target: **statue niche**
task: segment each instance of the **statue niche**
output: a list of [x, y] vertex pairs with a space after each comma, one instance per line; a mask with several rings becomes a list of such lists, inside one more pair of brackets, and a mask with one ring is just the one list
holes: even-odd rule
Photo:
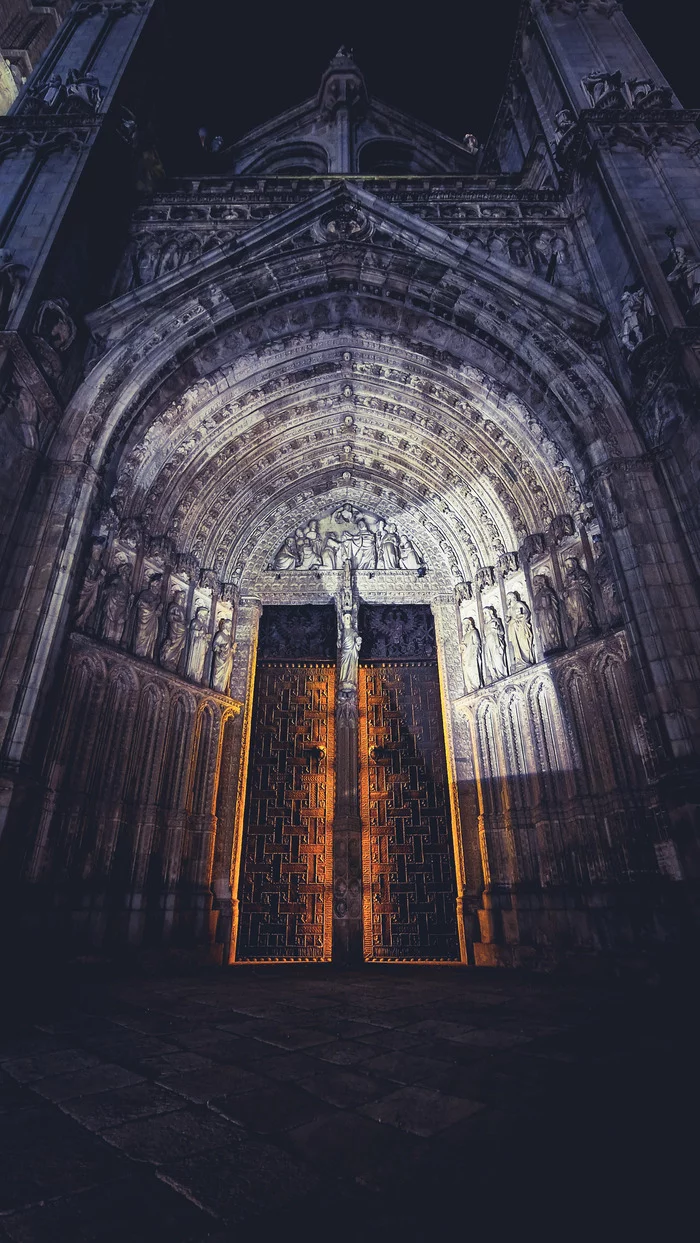
[[348, 503], [327, 516], [312, 519], [288, 535], [267, 568], [275, 571], [341, 569], [346, 566], [353, 570], [383, 571], [404, 570], [425, 571], [425, 561], [408, 536], [399, 532], [397, 524], [374, 513]]

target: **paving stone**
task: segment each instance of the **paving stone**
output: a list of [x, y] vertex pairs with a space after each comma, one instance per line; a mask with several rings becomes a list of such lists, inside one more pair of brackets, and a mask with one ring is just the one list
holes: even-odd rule
[[213, 1060], [195, 1052], [187, 1050], [179, 1050], [176, 1052], [142, 1059], [139, 1063], [139, 1067], [144, 1075], [153, 1078], [164, 1079], [191, 1071], [208, 1069], [218, 1065]]
[[382, 1054], [368, 1060], [363, 1068], [369, 1073], [405, 1084], [418, 1082], [427, 1075], [441, 1068], [441, 1063], [437, 1060], [417, 1055], [411, 1052], [392, 1052]]
[[462, 1044], [487, 1048], [498, 1049], [510, 1048], [526, 1042], [528, 1037], [521, 1035], [503, 1031], [493, 1028], [475, 1028], [471, 1031], [466, 1031], [458, 1042]]
[[17, 1109], [34, 1105], [36, 1101], [29, 1088], [21, 1085], [14, 1079], [0, 1071], [0, 1115]]
[[[315, 1191], [318, 1184], [318, 1174], [277, 1147], [261, 1141], [247, 1139], [231, 1151], [226, 1149], [164, 1166], [159, 1171], [159, 1177], [196, 1204], [232, 1223], [253, 1219], [274, 1204], [277, 1209], [294, 1203]], [[293, 1238], [301, 1222], [292, 1216], [287, 1224], [289, 1239]], [[231, 1238], [231, 1243], [238, 1239], [243, 1243], [243, 1236], [236, 1235]], [[251, 1238], [263, 1238], [255, 1233]], [[306, 1224], [311, 1227], [312, 1217]]]
[[415, 1154], [415, 1147], [409, 1136], [356, 1113], [340, 1111], [287, 1132], [287, 1140], [291, 1147], [315, 1169], [323, 1169], [334, 1177], [354, 1177], [383, 1167], [389, 1163], [407, 1160]]
[[306, 1053], [278, 1053], [252, 1064], [263, 1075], [275, 1080], [300, 1082], [305, 1076], [309, 1077], [315, 1073], [319, 1065], [319, 1059]]
[[93, 1055], [78, 1049], [62, 1049], [31, 1057], [8, 1060], [3, 1065], [4, 1072], [21, 1083], [34, 1083], [43, 1078], [83, 1070], [99, 1065], [100, 1059]]
[[360, 1107], [360, 1111], [382, 1123], [397, 1127], [423, 1137], [428, 1137], [445, 1128], [468, 1117], [484, 1107], [482, 1103], [447, 1095], [433, 1089], [414, 1085], [401, 1088], [379, 1100]]
[[85, 1096], [61, 1102], [61, 1109], [90, 1130], [99, 1131], [141, 1117], [183, 1108], [183, 1099], [158, 1085], [141, 1082], [131, 1086]]
[[211, 1216], [154, 1177], [148, 1180], [128, 1179], [100, 1189], [82, 1192], [57, 1202], [14, 1214], [3, 1219], [7, 1232], [4, 1237], [16, 1243], [152, 1243], [156, 1239], [167, 1239], [169, 1243], [189, 1243], [210, 1238], [213, 1222]]
[[108, 1129], [102, 1133], [104, 1140], [127, 1153], [133, 1159], [158, 1164], [183, 1158], [199, 1151], [234, 1145], [240, 1141], [241, 1132], [219, 1115], [207, 1111], [184, 1108], [178, 1111], [154, 1116]]
[[351, 1108], [382, 1096], [389, 1091], [390, 1085], [385, 1081], [365, 1074], [331, 1065], [327, 1065], [308, 1078], [299, 1080], [299, 1086], [306, 1091], [318, 1096], [325, 1101], [341, 1108]]
[[329, 1033], [308, 1027], [287, 1026], [281, 1023], [263, 1022], [243, 1023], [239, 1029], [242, 1035], [250, 1035], [263, 1042], [281, 1048], [293, 1050], [303, 1049], [329, 1042], [333, 1038]]
[[188, 1100], [205, 1103], [215, 1098], [260, 1090], [268, 1086], [266, 1080], [259, 1075], [240, 1067], [216, 1064], [212, 1067], [176, 1076], [168, 1076], [164, 1081], [169, 1091]]
[[404, 1030], [411, 1035], [414, 1035], [420, 1039], [442, 1038], [443, 1040], [462, 1042], [464, 1036], [474, 1030], [474, 1027], [461, 1024], [449, 1020], [439, 1019], [424, 1019], [416, 1023], [410, 1025]]
[[126, 1087], [142, 1081], [142, 1077], [118, 1065], [106, 1063], [101, 1063], [96, 1066], [66, 1074], [47, 1077], [32, 1083], [33, 1091], [50, 1100], [57, 1102], [93, 1093], [98, 1093], [114, 1088]]
[[31, 1145], [24, 1143], [6, 1152], [2, 1160], [2, 1176], [0, 1180], [0, 1212], [7, 1212], [86, 1189], [125, 1177], [130, 1171], [129, 1163], [119, 1154], [104, 1144], [100, 1137], [89, 1134], [67, 1118], [62, 1118], [63, 1127], [59, 1131], [52, 1126], [36, 1137]]
[[416, 1049], [420, 1042], [420, 1036], [410, 1030], [378, 1028], [374, 1027], [371, 1034], [359, 1036], [358, 1039], [363, 1043], [369, 1044], [378, 1050], [400, 1050], [412, 1048]]
[[155, 1037], [129, 1032], [123, 1029], [117, 1029], [117, 1034], [110, 1036], [102, 1035], [81, 1037], [81, 1045], [89, 1051], [95, 1053], [107, 1061], [114, 1061], [127, 1066], [135, 1066], [147, 1058], [180, 1052], [178, 1046]]
[[240, 1125], [260, 1134], [273, 1134], [302, 1124], [329, 1111], [329, 1106], [317, 1096], [284, 1084], [273, 1084], [251, 1094], [224, 1097], [215, 1102], [216, 1109]]
[[349, 1066], [367, 1062], [375, 1053], [373, 1046], [365, 1042], [343, 1041], [337, 1041], [322, 1047], [318, 1050], [316, 1056], [323, 1060], [339, 1065]]

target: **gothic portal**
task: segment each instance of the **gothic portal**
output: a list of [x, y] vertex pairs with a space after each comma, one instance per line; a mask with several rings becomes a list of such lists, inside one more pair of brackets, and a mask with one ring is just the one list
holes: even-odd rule
[[[374, 99], [350, 53], [341, 48], [322, 77], [317, 95], [227, 147], [211, 142], [209, 173], [166, 181], [138, 113], [155, 0], [79, 2], [0, 124], [2, 403], [2, 909], [31, 944], [110, 951], [169, 946], [224, 962], [349, 961], [514, 965], [681, 945], [697, 928], [699, 444], [697, 430], [700, 357], [700, 144], [697, 127], [611, 0], [532, 0], [524, 4], [507, 88], [489, 142], [455, 141]], [[84, 224], [103, 213], [105, 233]]]

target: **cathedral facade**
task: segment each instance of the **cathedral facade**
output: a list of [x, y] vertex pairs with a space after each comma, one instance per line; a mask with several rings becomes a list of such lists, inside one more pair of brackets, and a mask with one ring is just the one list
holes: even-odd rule
[[636, 955], [689, 941], [697, 927], [699, 759], [698, 656], [700, 285], [700, 145], [695, 114], [684, 109], [614, 0], [526, 0], [505, 93], [488, 144], [451, 139], [373, 98], [351, 53], [339, 49], [313, 96], [229, 146], [209, 137], [210, 172], [164, 181], [134, 103], [158, 4], [151, 0], [79, 0], [0, 125], [2, 486], [0, 863], [5, 911], [31, 944], [112, 952], [171, 947], [223, 962], [408, 962], [549, 966], [576, 956]]

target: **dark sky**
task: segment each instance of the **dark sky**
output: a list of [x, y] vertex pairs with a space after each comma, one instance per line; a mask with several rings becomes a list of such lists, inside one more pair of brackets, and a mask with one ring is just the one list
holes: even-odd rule
[[[486, 139], [500, 97], [513, 45], [519, 0], [454, 0], [449, 4], [433, 0], [414, 5], [365, 0], [280, 2], [276, 0], [166, 0], [167, 18], [162, 28], [158, 59], [164, 75], [156, 121], [162, 155], [170, 172], [188, 171], [197, 156], [196, 129], [202, 123], [232, 142], [254, 126], [315, 93], [327, 62], [342, 42], [353, 48], [370, 92], [400, 107], [459, 139], [468, 130]], [[695, 6], [686, 0], [627, 0], [623, 8], [687, 107], [700, 106], [696, 39], [691, 33], [689, 16]]]

